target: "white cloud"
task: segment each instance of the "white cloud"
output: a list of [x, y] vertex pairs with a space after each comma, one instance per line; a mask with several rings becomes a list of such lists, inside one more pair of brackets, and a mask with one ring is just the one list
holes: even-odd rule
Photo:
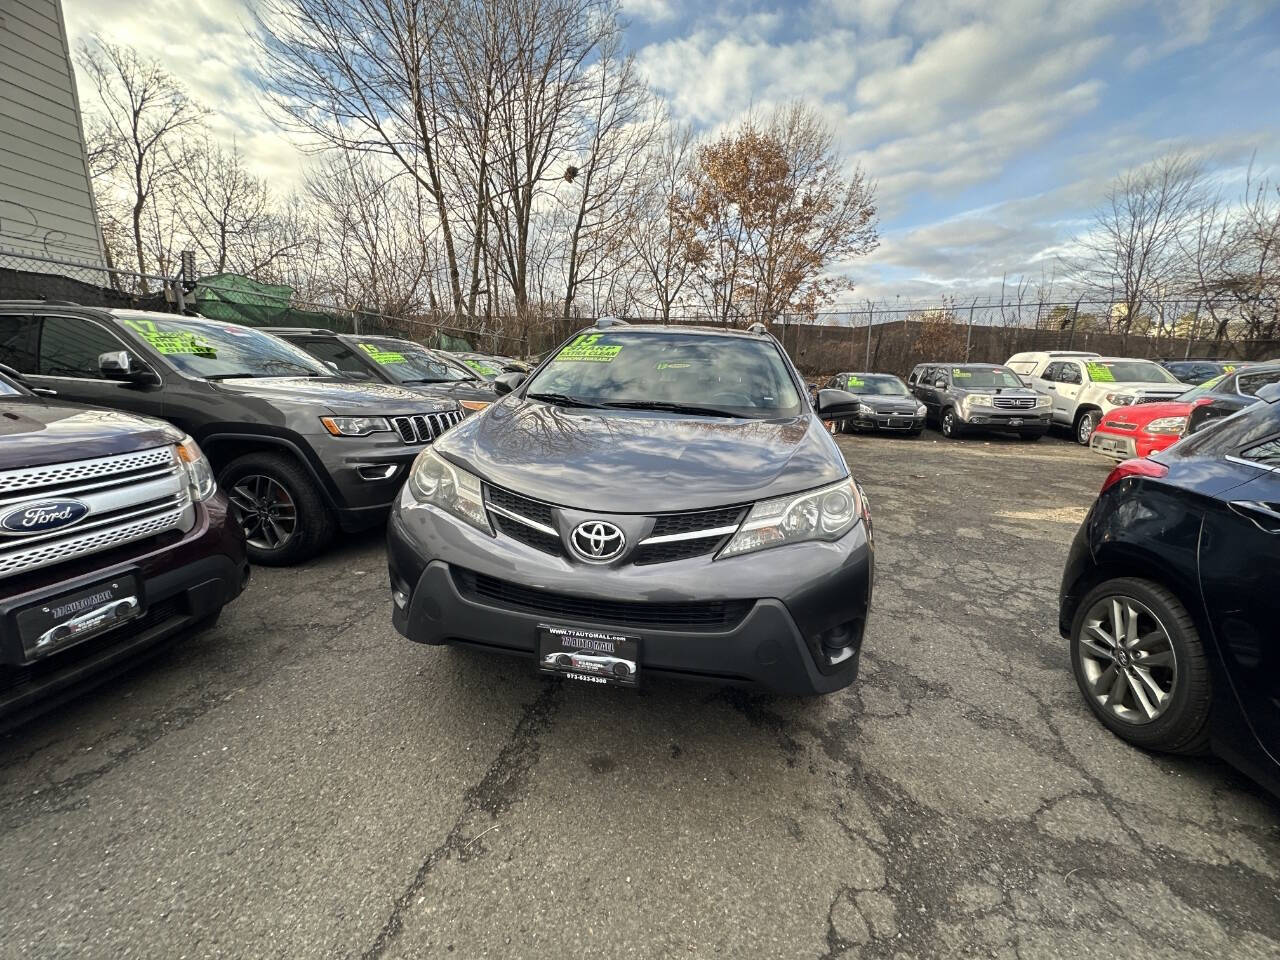
[[652, 23], [658, 23], [672, 19], [676, 13], [671, 0], [624, 0], [622, 6], [623, 12], [626, 16]]

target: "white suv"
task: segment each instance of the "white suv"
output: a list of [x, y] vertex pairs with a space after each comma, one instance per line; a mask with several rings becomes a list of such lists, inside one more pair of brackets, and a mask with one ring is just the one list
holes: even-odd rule
[[1108, 358], [1096, 356], [1047, 358], [1024, 377], [1037, 392], [1050, 397], [1052, 422], [1071, 427], [1078, 442], [1088, 446], [1092, 433], [1104, 414], [1118, 407], [1171, 400], [1190, 388], [1175, 379], [1167, 370], [1152, 361], [1127, 358]]
[[1005, 365], [1014, 371], [1028, 386], [1032, 385], [1033, 376], [1046, 367], [1048, 363], [1054, 360], [1072, 358], [1097, 358], [1101, 356], [1097, 352], [1060, 350], [1056, 351], [1035, 351], [1018, 353], [1009, 358]]

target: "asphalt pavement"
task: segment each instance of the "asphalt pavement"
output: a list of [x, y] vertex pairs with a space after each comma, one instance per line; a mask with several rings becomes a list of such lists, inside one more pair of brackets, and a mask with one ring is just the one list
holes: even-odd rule
[[877, 585], [859, 683], [834, 696], [811, 701], [659, 680], [636, 692], [540, 679], [532, 662], [409, 644], [392, 630], [381, 532], [348, 539], [318, 561], [297, 569], [255, 569], [251, 586], [217, 624], [98, 690], [0, 739], [0, 955], [11, 957], [944, 957], [1280, 957], [1280, 803], [1216, 760], [1149, 756], [1111, 737], [1080, 701], [1056, 627], [1056, 586], [1068, 545], [1109, 466], [1065, 440], [944, 442], [931, 431], [919, 440], [846, 437], [839, 442], [870, 497], [875, 518]]

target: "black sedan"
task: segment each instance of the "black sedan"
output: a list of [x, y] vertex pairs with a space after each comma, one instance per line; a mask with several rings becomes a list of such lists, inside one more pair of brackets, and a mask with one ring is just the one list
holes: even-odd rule
[[923, 431], [925, 424], [926, 408], [913, 396], [905, 383], [897, 376], [879, 373], [847, 372], [837, 374], [828, 381], [825, 387], [844, 390], [857, 396], [859, 401], [858, 414], [841, 422], [839, 428], [841, 432], [872, 431], [894, 432], [917, 436]]
[[1103, 724], [1129, 742], [1148, 749], [1178, 753], [1215, 752], [1280, 794], [1280, 543], [1280, 385], [1263, 388], [1259, 402], [1239, 415], [1148, 458], [1123, 462], [1110, 474], [1072, 546], [1061, 585], [1059, 627], [1069, 641], [1074, 677], [1089, 707]]
[[1208, 424], [1232, 415], [1256, 402], [1258, 391], [1269, 384], [1280, 382], [1280, 363], [1267, 363], [1245, 367], [1225, 376], [1219, 381], [1213, 384], [1200, 403], [1191, 410], [1184, 432], [1188, 434], [1197, 432]]

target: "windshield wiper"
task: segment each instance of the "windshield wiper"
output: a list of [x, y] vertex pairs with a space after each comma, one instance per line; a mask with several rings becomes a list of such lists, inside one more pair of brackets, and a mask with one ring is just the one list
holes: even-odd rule
[[421, 377], [419, 378], [405, 378], [399, 381], [400, 383], [411, 384], [419, 383], [422, 384], [434, 384], [452, 382], [444, 378], [433, 378]]
[[529, 393], [528, 398], [559, 406], [583, 408], [598, 408], [600, 404], [576, 397], [558, 393]]
[[[308, 371], [297, 373], [286, 373], [246, 372], [211, 374], [202, 378], [209, 381], [220, 381], [229, 379], [248, 378], [280, 378], [295, 377], [306, 378], [323, 377], [324, 375]], [[335, 373], [332, 377], [339, 377]]]
[[742, 418], [739, 414], [725, 409], [661, 401], [626, 401], [606, 402], [600, 405], [611, 408], [662, 411], [704, 416], [708, 416], [728, 418]]

